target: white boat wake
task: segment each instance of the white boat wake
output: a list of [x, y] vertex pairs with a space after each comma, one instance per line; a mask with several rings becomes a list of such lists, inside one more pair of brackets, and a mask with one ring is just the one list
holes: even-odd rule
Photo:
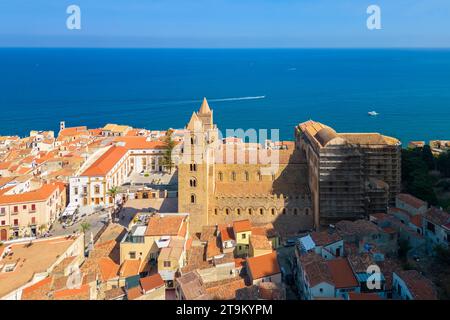
[[216, 102], [235, 101], [246, 100], [253, 100], [264, 99], [267, 97], [264, 95], [262, 96], [254, 96], [242, 97], [230, 98], [214, 99], [210, 99], [207, 101]]

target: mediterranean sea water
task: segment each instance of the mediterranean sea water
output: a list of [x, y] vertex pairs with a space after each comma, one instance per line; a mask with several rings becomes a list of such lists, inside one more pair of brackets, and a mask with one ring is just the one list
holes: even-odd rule
[[[411, 140], [450, 139], [450, 50], [265, 49], [38, 49], [0, 49], [0, 134], [25, 136], [31, 130], [58, 130], [60, 120], [65, 120], [67, 126], [86, 125], [93, 128], [102, 126], [109, 122], [153, 129], [183, 128], [193, 111], [198, 109], [203, 97], [207, 97], [220, 129], [279, 128], [282, 139], [293, 139], [294, 125], [309, 119], [320, 121], [342, 132], [378, 132], [397, 137], [405, 144]], [[368, 111], [377, 111], [379, 116], [368, 116]]]

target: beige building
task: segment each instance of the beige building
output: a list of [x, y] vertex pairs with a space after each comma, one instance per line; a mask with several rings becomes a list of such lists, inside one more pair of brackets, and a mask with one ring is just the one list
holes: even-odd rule
[[[114, 144], [105, 148], [100, 149], [89, 158], [86, 162], [79, 170], [76, 175], [70, 178], [70, 201], [81, 206], [96, 206], [100, 205], [104, 206], [113, 205], [114, 199], [107, 193], [111, 188], [120, 186], [125, 183], [132, 173], [164, 172], [166, 169], [163, 162], [163, 155], [166, 147], [164, 141], [152, 141], [145, 137], [138, 136], [122, 137], [114, 137]], [[175, 164], [177, 158], [175, 154], [178, 150], [175, 148], [174, 154]]]
[[11, 238], [35, 236], [47, 231], [50, 226], [59, 216], [66, 206], [66, 186], [62, 183], [53, 183], [49, 184], [45, 184], [34, 190], [21, 193], [11, 193], [13, 189], [9, 190], [8, 188], [1, 190], [0, 199], [0, 241], [5, 241]]
[[0, 246], [0, 300], [18, 300], [22, 299], [23, 292], [29, 287], [47, 278], [55, 271], [62, 265], [69, 260], [74, 260], [79, 261], [83, 259], [84, 247], [84, 237], [81, 235], [74, 235], [70, 236], [46, 238], [32, 241], [25, 241], [13, 243], [14, 244]]
[[140, 261], [140, 269], [147, 264], [156, 265], [158, 272], [169, 287], [173, 285], [174, 278], [177, 271], [185, 266], [186, 262], [186, 247], [189, 234], [188, 230], [189, 226], [189, 215], [185, 214], [161, 214], [150, 217], [147, 224], [136, 224], [131, 229], [124, 237], [120, 243], [120, 263], [122, 265], [128, 261]]
[[372, 211], [386, 212], [388, 205], [395, 205], [395, 196], [400, 192], [401, 174], [400, 168], [401, 144], [399, 140], [376, 133], [338, 133], [331, 128], [318, 122], [310, 120], [299, 125], [296, 130], [296, 146], [302, 152], [308, 163], [308, 183], [311, 194], [314, 211], [314, 226], [327, 225], [343, 219], [355, 219], [364, 217]]
[[[213, 120], [213, 113], [205, 98], [199, 111], [194, 112], [186, 128], [188, 134], [184, 140], [182, 157], [179, 165], [178, 184], [179, 191], [178, 206], [180, 212], [190, 212], [191, 222], [191, 232], [201, 232], [201, 226], [219, 224], [229, 224], [236, 220], [248, 219], [254, 224], [272, 223], [282, 235], [293, 234], [309, 229], [313, 226], [311, 202], [306, 182], [306, 164], [301, 158], [293, 143], [287, 142], [271, 145], [264, 143], [246, 143], [239, 139], [229, 138], [219, 139], [219, 131]], [[271, 162], [264, 161], [264, 158], [270, 158]]]

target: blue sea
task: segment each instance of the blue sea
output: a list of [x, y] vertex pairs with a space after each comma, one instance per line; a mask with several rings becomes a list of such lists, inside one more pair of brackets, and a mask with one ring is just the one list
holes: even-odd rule
[[[86, 125], [90, 127], [100, 127], [109, 122], [124, 124], [151, 129], [183, 128], [193, 111], [198, 109], [203, 97], [207, 97], [220, 129], [280, 129], [281, 139], [293, 139], [294, 128], [298, 123], [311, 119], [323, 122], [342, 132], [379, 132], [399, 138], [405, 144], [411, 140], [450, 139], [450, 50], [440, 50], [253, 49], [0, 49], [0, 135], [27, 135], [30, 130], [58, 130], [60, 120], [65, 120], [67, 126]], [[366, 113], [373, 110], [380, 114], [372, 118]]]

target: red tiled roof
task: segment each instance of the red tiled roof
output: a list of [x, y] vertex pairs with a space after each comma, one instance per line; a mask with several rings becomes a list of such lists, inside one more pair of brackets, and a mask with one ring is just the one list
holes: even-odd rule
[[235, 233], [245, 232], [247, 231], [251, 231], [251, 229], [252, 227], [250, 222], [247, 218], [246, 220], [234, 221], [233, 224], [233, 229]]
[[145, 293], [165, 285], [164, 281], [159, 273], [157, 273], [150, 276], [143, 278], [140, 279], [140, 284], [144, 292]]
[[103, 176], [110, 172], [120, 159], [126, 154], [128, 150], [126, 148], [114, 146], [110, 148], [102, 155], [88, 168], [83, 172], [82, 176]]
[[412, 224], [416, 225], [417, 227], [421, 228], [423, 224], [422, 223], [422, 216], [420, 215], [415, 215], [413, 216], [412, 216], [410, 220]]
[[138, 275], [141, 263], [141, 260], [125, 260], [122, 264], [120, 268], [120, 276], [124, 278], [130, 277], [131, 276]]
[[157, 216], [152, 216], [149, 220], [147, 228], [145, 234], [147, 236], [168, 236], [170, 235], [175, 236], [179, 235], [181, 229], [184, 222], [185, 216], [179, 215], [169, 215], [165, 216], [155, 215]]
[[437, 300], [437, 293], [435, 288], [432, 282], [428, 279], [421, 275], [418, 271], [414, 270], [409, 270], [405, 271], [399, 271], [395, 273], [406, 283], [409, 290], [413, 296], [415, 300]]
[[130, 289], [127, 290], [127, 296], [128, 300], [133, 300], [143, 295], [139, 286], [138, 287], [134, 287]]
[[227, 241], [234, 240], [233, 228], [226, 225], [220, 225], [219, 228], [220, 235], [222, 242]]
[[277, 252], [273, 252], [268, 254], [267, 254], [256, 257], [248, 258], [247, 261], [247, 266], [252, 276], [253, 280], [262, 278], [266, 277], [280, 273], [280, 269], [277, 258]]
[[336, 288], [349, 288], [358, 286], [358, 282], [355, 276], [347, 259], [345, 258], [338, 258], [331, 260], [327, 261], [328, 266], [333, 279], [334, 284]]
[[0, 196], [0, 204], [19, 203], [37, 201], [44, 201], [48, 199], [56, 190], [62, 187], [60, 183], [53, 183], [49, 184], [44, 184], [41, 188], [28, 192], [18, 194], [6, 195], [4, 194]]
[[403, 202], [404, 202], [413, 207], [417, 209], [427, 204], [426, 203], [426, 202], [413, 196], [409, 194], [402, 193], [397, 195], [397, 198]]

